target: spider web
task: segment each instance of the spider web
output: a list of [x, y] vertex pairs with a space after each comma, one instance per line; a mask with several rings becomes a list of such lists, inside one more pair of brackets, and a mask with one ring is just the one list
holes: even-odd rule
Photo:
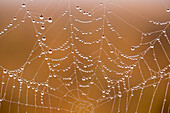
[[[6, 65], [0, 65], [1, 71], [0, 107], [2, 112], [17, 113], [53, 113], [57, 112], [72, 113], [137, 113], [153, 112], [170, 113], [169, 90], [170, 75], [169, 70], [170, 66], [169, 51], [169, 20], [163, 22], [147, 18], [115, 1], [103, 0], [92, 3], [75, 0], [50, 0], [46, 3], [44, 8], [37, 11], [34, 5], [40, 4], [42, 1], [34, 0], [30, 1], [23, 1], [17, 13], [11, 21], [0, 33], [1, 40], [12, 36], [14, 32], [22, 33], [22, 29], [26, 29], [26, 34], [31, 42], [31, 47], [26, 50], [27, 53], [23, 64], [19, 68], [11, 69]], [[143, 24], [154, 26], [145, 32], [135, 27], [136, 21], [138, 18], [144, 22]], [[133, 15], [137, 18], [128, 21], [121, 16], [125, 12]], [[166, 2], [161, 0], [165, 7], [164, 12], [169, 15], [170, 11]], [[121, 8], [122, 14], [116, 13], [121, 11], [117, 10]], [[90, 9], [86, 6], [94, 7]]]

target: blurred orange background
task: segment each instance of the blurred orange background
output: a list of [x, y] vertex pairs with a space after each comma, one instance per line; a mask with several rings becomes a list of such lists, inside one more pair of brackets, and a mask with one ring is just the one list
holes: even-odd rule
[[[4, 67], [0, 69], [0, 81], [1, 89], [0, 94], [3, 99], [0, 106], [0, 113], [61, 113], [59, 112], [68, 113], [118, 113], [119, 109], [121, 113], [135, 113], [140, 96], [141, 89], [134, 91], [134, 95], [129, 103], [127, 112], [126, 109], [127, 98], [130, 99], [130, 93], [124, 92], [120, 102], [118, 97], [111, 100], [107, 99], [100, 102], [95, 101], [102, 98], [102, 93], [100, 89], [108, 89], [107, 82], [104, 78], [104, 75], [100, 69], [96, 70], [95, 78], [93, 81], [98, 87], [95, 85], [91, 85], [90, 88], [77, 88], [77, 81], [82, 84], [87, 84], [88, 82], [84, 82], [81, 80], [83, 76], [90, 77], [92, 74], [83, 74], [78, 70], [76, 70], [77, 74], [72, 77], [76, 78], [71, 86], [66, 88], [65, 84], [69, 82], [63, 80], [59, 77], [53, 78], [49, 78], [49, 85], [57, 89], [55, 91], [51, 91], [48, 87], [40, 86], [35, 99], [35, 91], [30, 88], [27, 96], [27, 84], [23, 82], [20, 99], [18, 98], [20, 85], [17, 79], [9, 78], [8, 74], [3, 74], [3, 68], [10, 70], [20, 69], [27, 60], [37, 40], [35, 26], [40, 32], [45, 33], [46, 39], [45, 44], [52, 48], [57, 48], [67, 41], [71, 34], [70, 20], [69, 13], [62, 17], [63, 11], [71, 9], [72, 17], [72, 23], [80, 29], [87, 31], [95, 30], [103, 25], [103, 20], [95, 21], [89, 24], [83, 24], [75, 21], [74, 16], [81, 20], [88, 20], [100, 17], [104, 12], [104, 8], [98, 4], [102, 2], [107, 7], [105, 16], [106, 16], [104, 23], [104, 33], [108, 40], [120, 51], [128, 56], [137, 55], [148, 48], [150, 44], [144, 45], [133, 51], [131, 51], [131, 47], [140, 44], [142, 33], [148, 33], [165, 29], [166, 25], [156, 25], [148, 21], [153, 20], [161, 22], [165, 22], [170, 21], [170, 13], [165, 12], [170, 6], [170, 0], [114, 0], [111, 2], [107, 0], [100, 1], [96, 0], [35, 0], [0, 0], [0, 31], [4, 29], [16, 15], [17, 20], [13, 22], [13, 26], [20, 22], [24, 16], [27, 10], [21, 7], [23, 3], [25, 3], [27, 8], [31, 11], [31, 19], [26, 14], [25, 22], [20, 24], [19, 26], [0, 35], [0, 66]], [[163, 103], [167, 85], [169, 82], [169, 74], [163, 78], [158, 86], [154, 87], [152, 85], [144, 88], [137, 113], [161, 113]], [[25, 80], [31, 80], [34, 78], [35, 82], [40, 83], [45, 83], [51, 72], [47, 66], [48, 61], [44, 60], [45, 56], [38, 57], [29, 64], [26, 65], [23, 72], [17, 75]], [[168, 40], [162, 35], [160, 39], [165, 51], [164, 52], [161, 46], [157, 41], [154, 45], [157, 61], [161, 69], [169, 65], [170, 51]], [[87, 56], [100, 48], [100, 44], [85, 45], [77, 40], [74, 40], [74, 45], [82, 55]], [[139, 68], [135, 67], [130, 79], [130, 84], [125, 85], [132, 87], [143, 82]], [[80, 32], [74, 31], [81, 39], [88, 41], [94, 41], [100, 38], [103, 34], [102, 30], [98, 32], [94, 31], [93, 35], [82, 35]], [[149, 50], [144, 57], [150, 68], [158, 72], [159, 70], [153, 56], [152, 50]], [[32, 18], [38, 20], [41, 13], [45, 18], [52, 17], [53, 21], [51, 24], [45, 22], [45, 30], [41, 31], [41, 24], [32, 24]], [[105, 65], [110, 69], [114, 69], [120, 71], [125, 70], [118, 68], [107, 59], [104, 50], [101, 54], [101, 58]], [[62, 58], [72, 51], [69, 49], [65, 51], [53, 52], [53, 54], [46, 54], [52, 58]], [[170, 88], [168, 85], [166, 100], [163, 113], [170, 113]], [[148, 67], [142, 59], [140, 65], [144, 78], [146, 79], [150, 77], [150, 75]], [[71, 55], [69, 58], [60, 62], [60, 66], [56, 69], [64, 69], [72, 63], [74, 59]], [[148, 36], [144, 37], [143, 42], [148, 42], [157, 38], [162, 33], [158, 32]], [[122, 78], [123, 76], [110, 73], [106, 69], [105, 72], [112, 81], [116, 81]], [[78, 4], [83, 10], [92, 12], [92, 17], [87, 17], [75, 9]], [[62, 77], [68, 77], [75, 71], [74, 65], [68, 72], [60, 72], [56, 74]], [[116, 34], [110, 30], [107, 24], [106, 18], [107, 18], [113, 27], [123, 38], [119, 39]], [[45, 94], [43, 98], [44, 104], [42, 105], [48, 108], [38, 107], [35, 106], [42, 106], [40, 94], [43, 89], [51, 95]], [[40, 46], [37, 46], [37, 48], [32, 55], [30, 59], [31, 59], [39, 55], [42, 51]], [[103, 49], [109, 53], [110, 49], [108, 46], [106, 41], [103, 41]], [[148, 82], [147, 85], [152, 84], [159, 81], [160, 72], [158, 74], [156, 79]], [[136, 61], [133, 61], [120, 57], [125, 63], [131, 65]], [[89, 65], [89, 62], [81, 58], [76, 55], [77, 59]], [[168, 25], [166, 31], [169, 41], [170, 32], [170, 28]], [[94, 66], [87, 69], [90, 70], [95, 68], [97, 60], [93, 60]], [[28, 104], [31, 106], [26, 106], [26, 97], [28, 97]], [[152, 108], [149, 112], [149, 108], [153, 99], [153, 101]], [[110, 95], [114, 96], [116, 94], [111, 90]], [[79, 93], [83, 92], [88, 95], [84, 96]], [[111, 14], [107, 14], [108, 8], [111, 12]], [[165, 73], [169, 73], [169, 68], [168, 68]], [[154, 92], [157, 87], [157, 90], [153, 98]], [[16, 14], [20, 8], [22, 8], [17, 15]], [[76, 98], [70, 98], [73, 94]], [[72, 102], [68, 104], [65, 100]], [[1, 85], [4, 80], [5, 85]], [[32, 85], [32, 87], [37, 87], [37, 85]], [[75, 107], [71, 105], [75, 102]], [[50, 107], [55, 107], [55, 109], [50, 109]], [[93, 56], [97, 57], [98, 53]], [[66, 26], [66, 30], [62, 29]], [[15, 84], [15, 88], [11, 87]], [[48, 49], [43, 49], [48, 52]], [[116, 49], [115, 52], [119, 53]]]

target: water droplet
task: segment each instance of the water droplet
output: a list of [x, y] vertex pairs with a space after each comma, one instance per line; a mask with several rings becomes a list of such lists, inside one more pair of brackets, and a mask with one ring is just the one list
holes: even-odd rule
[[14, 21], [18, 19], [16, 18], [15, 16], [13, 19]]
[[153, 84], [153, 87], [156, 87], [156, 84]]
[[115, 51], [111, 50], [110, 53], [113, 53]]
[[13, 77], [13, 74], [11, 73], [10, 72], [9, 77]]
[[43, 26], [42, 24], [41, 29], [44, 30], [45, 28], [44, 24]]
[[78, 6], [76, 6], [76, 9], [80, 9], [80, 7]]
[[48, 22], [51, 23], [52, 23], [52, 17], [49, 17]]
[[82, 12], [82, 9], [79, 9], [80, 12]]
[[136, 49], [132, 46], [131, 49], [133, 51]]
[[43, 15], [40, 15], [39, 19], [40, 17], [40, 20], [42, 20], [44, 19]]
[[108, 12], [109, 13], [111, 13], [110, 9]]
[[29, 10], [27, 10], [27, 13], [29, 13]]
[[25, 21], [23, 18], [22, 22], [24, 23]]
[[100, 3], [100, 6], [103, 6], [103, 3]]
[[8, 24], [11, 26], [12, 26], [12, 23]]
[[4, 68], [3, 73], [6, 74], [7, 72], [6, 68], [5, 70]]
[[105, 38], [105, 35], [102, 35], [102, 38]]
[[83, 76], [82, 81], [85, 81], [85, 78]]
[[42, 38], [42, 41], [46, 41], [46, 37], [44, 35]]
[[35, 23], [35, 20], [32, 20], [32, 23]]
[[27, 85], [27, 88], [30, 88], [30, 85]]
[[25, 8], [26, 6], [26, 4], [22, 4], [22, 7]]
[[41, 92], [41, 95], [44, 95], [44, 92]]
[[49, 49], [48, 53], [49, 51], [49, 54], [52, 54], [52, 49]]
[[154, 48], [154, 45], [151, 45], [150, 48]]

